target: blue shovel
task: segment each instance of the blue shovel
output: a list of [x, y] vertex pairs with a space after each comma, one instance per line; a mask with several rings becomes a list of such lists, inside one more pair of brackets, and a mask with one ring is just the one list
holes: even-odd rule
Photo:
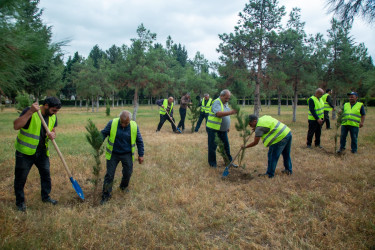
[[[81, 188], [75, 179], [73, 178], [71, 173], [67, 165], [63, 156], [56, 143], [55, 140], [51, 140], [66, 170], [68, 174], [70, 180], [74, 189], [78, 195], [82, 200], [84, 200], [84, 196], [83, 192]], [[38, 110], [38, 114], [47, 133], [48, 134], [50, 133], [49, 129], [40, 111], [41, 110]]]

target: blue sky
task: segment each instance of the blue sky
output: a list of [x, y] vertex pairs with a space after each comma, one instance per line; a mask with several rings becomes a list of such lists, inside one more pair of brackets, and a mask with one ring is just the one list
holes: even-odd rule
[[[200, 51], [209, 61], [218, 61], [219, 55], [216, 51], [220, 42], [218, 34], [232, 32], [238, 20], [238, 15], [248, 1], [242, 0], [172, 0], [108, 0], [104, 1], [94, 0], [41, 0], [39, 7], [44, 9], [43, 20], [48, 25], [52, 26], [54, 42], [70, 39], [69, 45], [63, 49], [67, 57], [77, 51], [86, 58], [93, 46], [98, 44], [101, 49], [106, 50], [114, 44], [118, 46], [125, 44], [130, 45], [130, 39], [136, 37], [136, 29], [141, 23], [152, 32], [157, 34], [157, 41], [164, 44], [169, 34], [175, 43], [185, 45], [189, 58], [193, 58], [196, 52]], [[285, 5], [287, 14], [284, 18], [286, 23], [289, 13], [293, 7], [301, 8], [302, 19], [305, 23], [305, 30], [307, 34], [315, 34], [319, 32], [326, 35], [329, 28], [332, 15], [328, 15], [325, 6], [326, 0], [279, 0], [280, 5]], [[365, 43], [370, 55], [375, 59], [375, 36], [374, 27], [356, 18], [351, 33], [356, 43]]]

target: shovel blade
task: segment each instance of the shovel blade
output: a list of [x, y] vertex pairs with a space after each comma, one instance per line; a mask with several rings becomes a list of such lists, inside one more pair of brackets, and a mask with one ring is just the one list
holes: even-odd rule
[[223, 172], [222, 177], [227, 177], [229, 174], [229, 166], [227, 166]]
[[78, 183], [75, 179], [72, 178], [74, 177], [70, 177], [70, 180], [74, 189], [78, 195], [83, 201], [84, 199], [84, 195], [82, 190]]

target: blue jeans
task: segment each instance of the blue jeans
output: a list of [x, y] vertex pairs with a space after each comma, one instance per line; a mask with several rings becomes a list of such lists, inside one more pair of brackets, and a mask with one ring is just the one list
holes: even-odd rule
[[224, 144], [224, 147], [227, 157], [228, 155], [229, 161], [232, 161], [232, 157], [230, 153], [230, 147], [228, 138], [227, 131], [220, 131], [205, 127], [208, 134], [208, 162], [211, 167], [215, 167], [217, 166], [216, 157], [216, 153], [217, 145], [215, 141], [216, 134], [217, 134], [219, 138]]
[[350, 133], [351, 141], [351, 150], [353, 153], [357, 152], [358, 135], [359, 131], [359, 127], [352, 126], [346, 125], [342, 125], [341, 127], [340, 146], [340, 150], [345, 149], [346, 143], [346, 138], [348, 134], [348, 132]]
[[267, 173], [270, 178], [274, 176], [275, 171], [280, 154], [284, 155], [283, 156], [285, 170], [290, 171], [288, 172], [292, 173], [292, 164], [290, 155], [292, 140], [292, 135], [290, 131], [286, 137], [285, 137], [279, 142], [270, 146], [269, 148], [268, 155], [268, 164]]
[[103, 187], [103, 191], [102, 198], [109, 198], [111, 195], [114, 177], [118, 163], [121, 161], [122, 165], [122, 175], [123, 173], [122, 180], [120, 186], [121, 188], [125, 188], [128, 187], [131, 175], [132, 175], [133, 169], [132, 153], [119, 154], [113, 153], [112, 154], [111, 159], [107, 161], [107, 171], [104, 180]]
[[201, 112], [195, 128], [195, 132], [198, 132], [200, 127], [203, 120], [204, 119], [206, 119], [206, 123], [207, 125], [208, 113], [202, 112]]
[[15, 155], [16, 157], [15, 172], [14, 187], [16, 199], [16, 205], [18, 206], [22, 204], [25, 200], [24, 193], [24, 187], [29, 173], [34, 163], [38, 169], [40, 175], [41, 185], [41, 194], [42, 200], [48, 199], [51, 191], [51, 187], [50, 166], [49, 157], [47, 156], [45, 151], [38, 151], [33, 155], [26, 155], [17, 151], [16, 151]]

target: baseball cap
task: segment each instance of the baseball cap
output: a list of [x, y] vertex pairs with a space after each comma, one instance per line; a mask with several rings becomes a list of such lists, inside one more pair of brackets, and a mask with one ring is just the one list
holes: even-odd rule
[[354, 95], [358, 97], [358, 94], [355, 92], [351, 92], [346, 94], [349, 95], [347, 96]]

